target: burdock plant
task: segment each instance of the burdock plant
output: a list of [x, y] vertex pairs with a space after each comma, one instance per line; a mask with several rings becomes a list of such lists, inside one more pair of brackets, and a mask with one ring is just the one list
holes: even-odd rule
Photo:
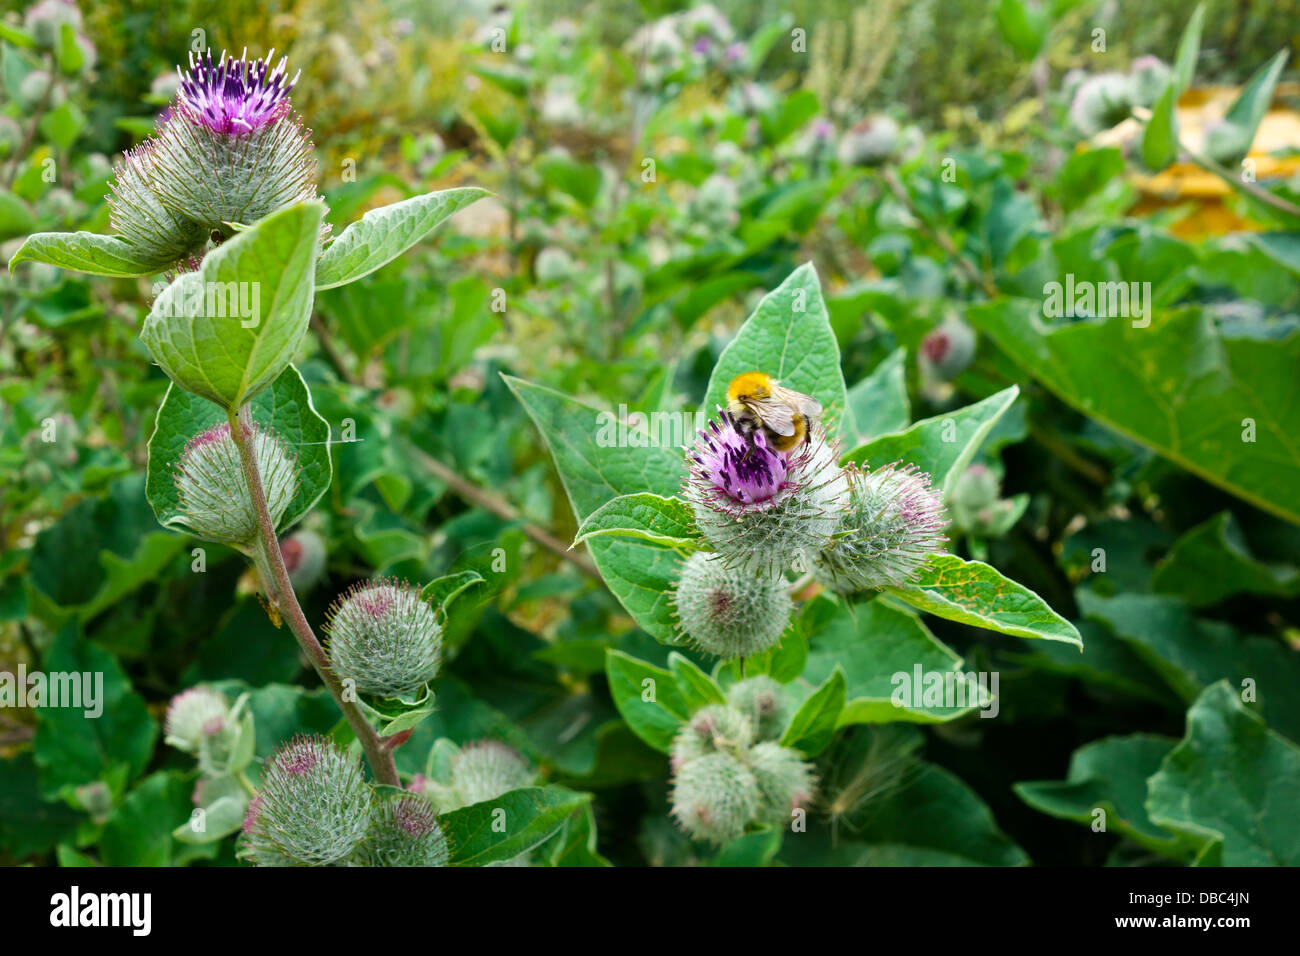
[[839, 347], [845, 329], [834, 326], [814, 268], [805, 264], [766, 295], [719, 356], [701, 400], [713, 416], [685, 445], [659, 441], [603, 442], [606, 414], [577, 399], [515, 378], [507, 381], [548, 443], [579, 523], [575, 543], [587, 543], [598, 571], [639, 627], [674, 650], [655, 663], [612, 648], [606, 652], [606, 677], [616, 706], [634, 734], [668, 759], [672, 772], [671, 813], [689, 835], [709, 844], [728, 843], [756, 825], [788, 831], [813, 809], [816, 758], [847, 724], [896, 720], [933, 721], [937, 714], [916, 704], [883, 704], [876, 689], [889, 686], [900, 661], [960, 661], [931, 634], [918, 611], [1013, 635], [1082, 645], [1077, 630], [1035, 594], [984, 563], [944, 552], [945, 498], [1019, 391], [1013, 386], [967, 407], [907, 425], [910, 412], [897, 401], [908, 356], [901, 348], [852, 389], [843, 380]]
[[[111, 222], [118, 235], [39, 233], [28, 237], [9, 262], [11, 270], [25, 261], [118, 278], [170, 274], [141, 327], [141, 339], [170, 382], [150, 441], [146, 495], [163, 526], [238, 550], [253, 560], [272, 621], [286, 624], [344, 717], [376, 785], [401, 788], [392, 752], [433, 708], [432, 694], [419, 692], [438, 671], [443, 614], [452, 598], [479, 577], [471, 571], [445, 577], [420, 590], [380, 582], [360, 586], [337, 607], [331, 623], [331, 654], [327, 654], [298, 601], [279, 540], [326, 493], [332, 474], [330, 425], [314, 410], [310, 391], [292, 363], [308, 333], [316, 291], [351, 283], [391, 261], [485, 191], [467, 187], [420, 195], [367, 213], [331, 240], [317, 190], [310, 132], [292, 108], [289, 96], [303, 78], [271, 51], [261, 58], [193, 53], [152, 136], [119, 159], [112, 187]], [[333, 863], [347, 861], [370, 829], [370, 807], [378, 797], [355, 755], [319, 740], [297, 741], [268, 761], [256, 783], [251, 711], [209, 690], [178, 696], [168, 717], [168, 741], [198, 757], [206, 829], [177, 831], [187, 841], [221, 838], [244, 825], [246, 857], [254, 862]], [[372, 833], [393, 859], [437, 861], [437, 842], [419, 807], [381, 802], [381, 826]]]

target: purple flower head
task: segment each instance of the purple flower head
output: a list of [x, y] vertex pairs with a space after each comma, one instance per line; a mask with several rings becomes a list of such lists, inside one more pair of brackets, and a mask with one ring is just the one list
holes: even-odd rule
[[248, 62], [246, 48], [238, 61], [223, 52], [219, 62], [214, 66], [210, 50], [203, 57], [190, 53], [188, 74], [182, 72], [178, 100], [179, 107], [189, 119], [223, 135], [245, 134], [282, 118], [289, 110], [288, 94], [296, 83], [300, 72], [291, 80], [286, 80], [287, 58], [283, 57], [272, 69], [273, 48], [264, 58]]
[[713, 42], [708, 36], [701, 36], [693, 43], [693, 51], [698, 54], [708, 54], [712, 48]]
[[712, 486], [733, 501], [743, 505], [757, 504], [769, 500], [780, 491], [787, 477], [789, 466], [785, 455], [770, 447], [763, 432], [758, 429], [747, 435], [737, 429], [729, 413], [719, 408], [720, 426], [717, 419], [710, 420], [708, 428], [701, 430], [691, 457], [694, 463], [693, 471], [697, 479]]

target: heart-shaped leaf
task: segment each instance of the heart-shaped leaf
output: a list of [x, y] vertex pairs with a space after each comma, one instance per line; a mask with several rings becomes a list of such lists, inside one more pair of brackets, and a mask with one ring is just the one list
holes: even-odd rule
[[[253, 421], [273, 431], [298, 460], [298, 490], [285, 512], [278, 530], [282, 532], [293, 525], [315, 505], [331, 483], [332, 467], [329, 449], [330, 426], [314, 409], [309, 391], [298, 370], [291, 364], [270, 387], [258, 394], [251, 403]], [[187, 443], [198, 433], [228, 420], [226, 412], [218, 405], [183, 390], [173, 384], [169, 388], [156, 418], [155, 429], [149, 443], [146, 495], [160, 523], [164, 526], [183, 530], [185, 526], [173, 477], [178, 463]]]
[[170, 378], [182, 388], [226, 408], [238, 408], [276, 380], [292, 360], [307, 332], [313, 300], [313, 272], [323, 210], [321, 202], [308, 202], [280, 210], [239, 233], [207, 256], [198, 272], [183, 274], [158, 296], [140, 334], [141, 339]]

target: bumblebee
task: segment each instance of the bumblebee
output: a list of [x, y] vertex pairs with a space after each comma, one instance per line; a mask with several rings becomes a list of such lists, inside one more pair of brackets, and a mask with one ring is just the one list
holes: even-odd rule
[[763, 372], [751, 371], [735, 377], [729, 385], [727, 393], [728, 409], [738, 429], [747, 435], [758, 429], [762, 429], [771, 447], [782, 452], [791, 452], [807, 440], [810, 428], [819, 418], [823, 407], [812, 397], [783, 387]]

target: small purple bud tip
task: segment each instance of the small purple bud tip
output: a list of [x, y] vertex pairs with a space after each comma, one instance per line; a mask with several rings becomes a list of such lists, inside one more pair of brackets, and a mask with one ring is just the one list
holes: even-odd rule
[[249, 63], [246, 48], [238, 61], [223, 52], [219, 62], [214, 66], [210, 50], [201, 56], [190, 53], [188, 74], [182, 72], [177, 104], [189, 119], [223, 135], [239, 135], [249, 133], [281, 118], [289, 111], [288, 95], [298, 80], [301, 71], [291, 80], [286, 80], [287, 60], [284, 56], [272, 69], [273, 49], [263, 58]]
[[213, 736], [221, 732], [225, 725], [225, 721], [223, 717], [219, 716], [215, 716], [210, 718], [202, 724], [201, 729], [204, 734], [209, 736]]

